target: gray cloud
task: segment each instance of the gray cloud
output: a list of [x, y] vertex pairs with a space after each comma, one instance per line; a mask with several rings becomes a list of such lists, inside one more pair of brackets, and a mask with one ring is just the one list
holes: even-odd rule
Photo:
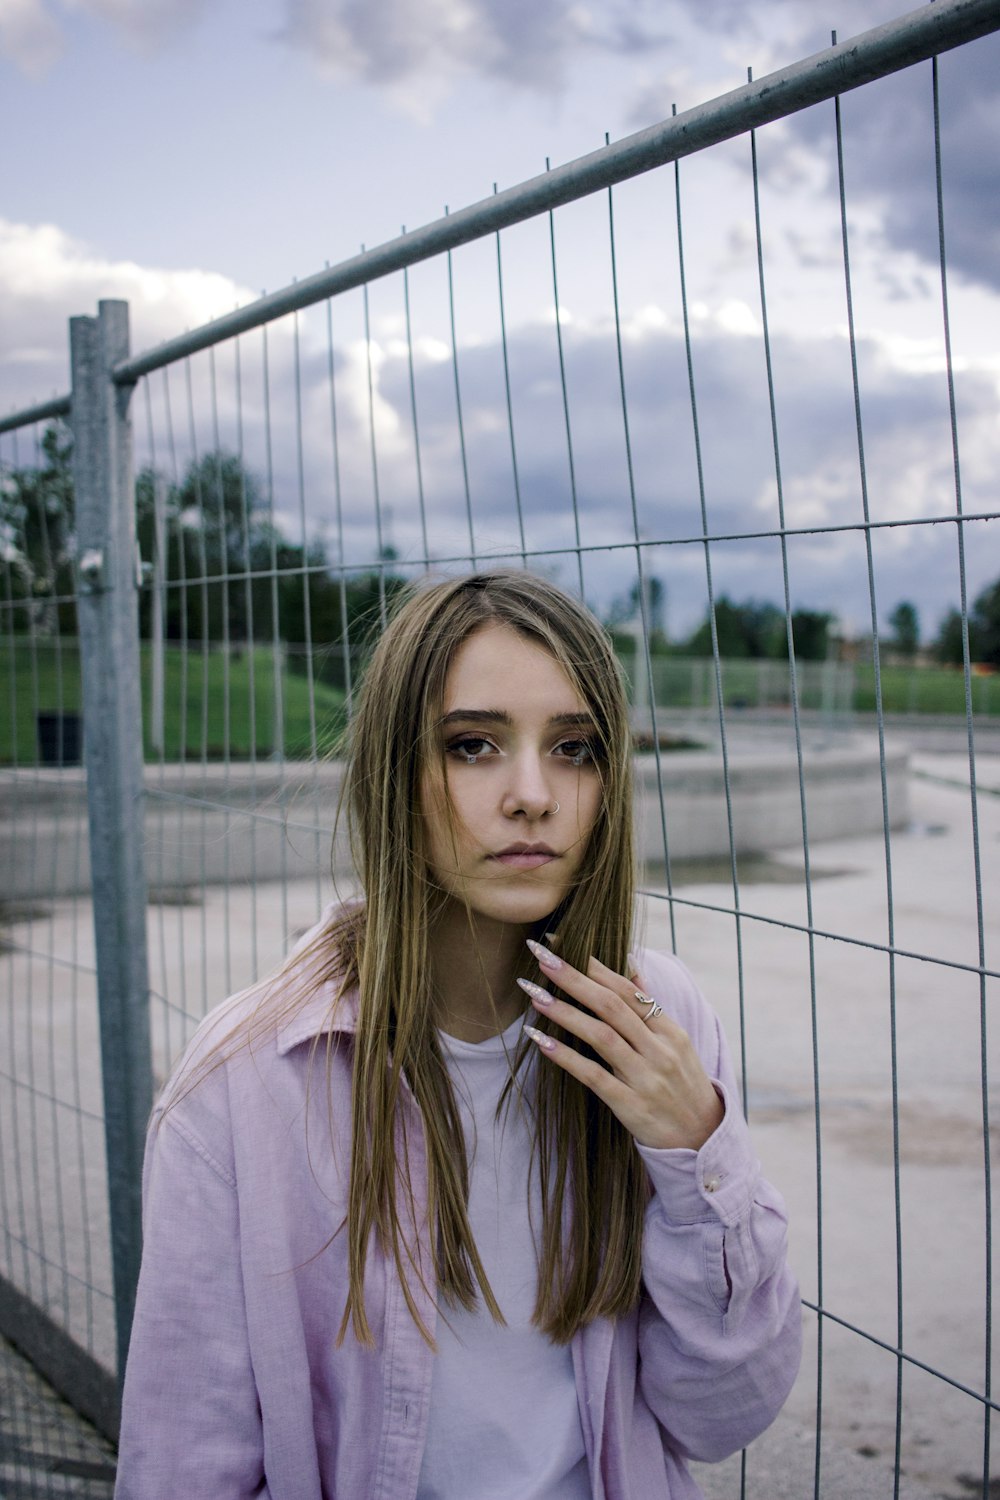
[[598, 11], [564, 0], [425, 0], [409, 0], [288, 0], [283, 36], [327, 66], [377, 84], [404, 84], [419, 74], [475, 73], [530, 87], [550, 87], [558, 81], [569, 56], [581, 50], [597, 49], [626, 55], [641, 54], [664, 43], [662, 31], [644, 20], [645, 5], [622, 3], [602, 6]]
[[[154, 50], [187, 30], [209, 7], [211, 0], [145, 0], [138, 5], [132, 0], [76, 0], [73, 7], [115, 27], [128, 42], [144, 51]], [[41, 75], [60, 57], [66, 42], [59, 8], [48, 0], [5, 0], [0, 7], [0, 57], [8, 58], [28, 75]]]
[[[935, 270], [939, 260], [931, 69], [929, 63], [843, 96], [841, 107], [844, 130], [845, 179], [849, 204], [860, 203], [875, 211], [883, 248], [909, 252]], [[996, 206], [1000, 199], [1000, 97], [995, 82], [1000, 73], [1000, 36], [994, 35], [944, 55], [939, 61], [940, 95], [940, 133], [946, 246], [949, 268], [969, 281], [1000, 289], [1000, 220]], [[830, 106], [811, 109], [789, 118], [784, 126], [790, 141], [806, 149], [815, 162], [824, 164], [825, 192], [836, 191], [836, 161], [832, 142], [833, 112]], [[764, 160], [764, 174], [775, 172]]]
[[[875, 209], [880, 219], [881, 249], [906, 250], [934, 268], [939, 260], [931, 81], [929, 62], [843, 96], [848, 200]], [[1000, 35], [995, 34], [944, 54], [939, 61], [946, 240], [950, 269], [967, 279], [995, 289], [1000, 282], [1000, 97]], [[804, 0], [776, 0], [764, 10], [725, 0], [712, 7], [710, 25], [700, 0], [683, 0], [690, 18], [702, 36], [724, 36], [730, 58], [742, 51], [757, 76], [829, 46], [831, 24], [842, 41], [894, 18], [901, 8], [891, 0], [833, 0], [819, 26], [815, 7]], [[818, 165], [827, 193], [836, 190], [832, 103], [806, 110], [769, 129], [784, 132], [787, 149], [762, 155], [762, 172], [773, 185], [792, 192], [804, 187]], [[683, 108], [695, 102], [689, 74], [676, 72], [645, 81], [627, 110], [630, 125], [637, 129], [667, 115], [674, 100]], [[897, 276], [897, 288], [885, 288], [892, 297], [909, 295]]]
[[[787, 526], [794, 528], [846, 525], [847, 531], [793, 535], [788, 542], [792, 603], [836, 611], [858, 632], [870, 621], [861, 488], [848, 351], [840, 338], [785, 338], [773, 344]], [[782, 575], [773, 457], [759, 340], [711, 332], [697, 338], [694, 353], [709, 535], [716, 592], [781, 601]], [[684, 346], [676, 333], [664, 330], [625, 345], [629, 422], [638, 525], [650, 567], [669, 583], [672, 628], [687, 630], [705, 607], [705, 560]], [[568, 331], [566, 349], [579, 525], [589, 590], [599, 604], [625, 589], [634, 573], [634, 549], [620, 545], [634, 535], [615, 347], [611, 330]], [[941, 372], [907, 372], [892, 364], [876, 343], [861, 341], [859, 353], [871, 520], [899, 522], [955, 512], [945, 378]], [[554, 331], [536, 326], [511, 333], [509, 344], [515, 438], [525, 546], [535, 556], [574, 546], [575, 527]], [[520, 542], [500, 348], [487, 342], [458, 352], [474, 543], [479, 557], [516, 555]], [[433, 555], [468, 554], [468, 525], [451, 363], [417, 357], [416, 384], [427, 529]], [[878, 614], [883, 620], [901, 598], [916, 598], [928, 632], [958, 595], [954, 526], [910, 525], [874, 532]], [[377, 442], [380, 491], [386, 529], [405, 560], [422, 553], [407, 363], [399, 352], [383, 358], [377, 396], [396, 422], [383, 425]], [[968, 511], [991, 507], [991, 476], [1000, 460], [993, 381], [970, 373], [961, 385], [961, 426], [967, 466], [965, 503]], [[358, 560], [373, 555], [370, 437], [364, 404], [346, 402], [341, 416], [341, 470], [348, 511], [347, 554]], [[314, 522], [331, 508], [330, 463], [318, 459], [308, 467], [308, 503]], [[969, 549], [973, 590], [994, 576], [985, 523], [975, 523]], [[566, 582], [577, 575], [572, 551], [549, 559]], [[312, 375], [320, 388], [326, 379], [319, 356]], [[773, 534], [757, 539], [729, 537], [755, 531]]]

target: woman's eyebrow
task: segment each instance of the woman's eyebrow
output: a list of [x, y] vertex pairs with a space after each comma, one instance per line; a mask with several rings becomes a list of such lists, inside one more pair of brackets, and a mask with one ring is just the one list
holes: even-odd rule
[[[500, 724], [506, 727], [512, 727], [514, 722], [512, 715], [505, 709], [465, 709], [459, 708], [450, 711], [442, 717], [439, 722], [442, 728], [458, 722], [469, 724]], [[563, 728], [593, 728], [595, 722], [592, 715], [584, 711], [564, 714], [553, 715], [546, 721], [549, 726]]]

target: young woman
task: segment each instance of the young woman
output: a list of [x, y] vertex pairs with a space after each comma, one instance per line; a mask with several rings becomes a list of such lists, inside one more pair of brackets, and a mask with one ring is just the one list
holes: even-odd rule
[[353, 729], [346, 791], [363, 900], [332, 910], [271, 982], [226, 1004], [205, 1022], [154, 1114], [145, 1169], [145, 1249], [125, 1388], [118, 1499], [427, 1500], [689, 1500], [700, 1495], [685, 1460], [722, 1458], [754, 1439], [776, 1416], [799, 1366], [800, 1314], [779, 1195], [759, 1178], [720, 1025], [677, 959], [644, 951], [630, 957], [634, 893], [629, 725], [618, 667], [602, 628], [580, 604], [526, 572], [495, 572], [446, 581], [413, 594], [385, 632], [368, 669]]

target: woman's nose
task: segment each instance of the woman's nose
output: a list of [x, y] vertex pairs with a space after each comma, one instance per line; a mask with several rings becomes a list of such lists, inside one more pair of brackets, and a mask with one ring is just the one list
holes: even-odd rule
[[522, 815], [530, 819], [536, 819], [553, 810], [555, 799], [539, 757], [532, 755], [516, 757], [511, 764], [511, 776], [504, 794], [503, 811], [506, 816]]

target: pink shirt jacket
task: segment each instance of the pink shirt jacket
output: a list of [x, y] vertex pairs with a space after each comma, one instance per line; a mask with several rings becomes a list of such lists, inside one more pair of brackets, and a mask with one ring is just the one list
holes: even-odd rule
[[[315, 994], [289, 1021], [255, 1029], [254, 1046], [238, 1048], [188, 1089], [192, 1069], [250, 1006], [239, 997], [204, 1023], [153, 1116], [144, 1169], [144, 1251], [124, 1397], [116, 1500], [243, 1500], [414, 1500], [426, 1434], [434, 1357], [408, 1313], [393, 1263], [373, 1248], [364, 1292], [377, 1348], [335, 1344], [348, 1282], [346, 1234], [335, 1232], [346, 1214], [352, 1039], [356, 1026], [356, 995], [347, 994], [332, 1015], [330, 987]], [[575, 1335], [572, 1354], [593, 1494], [600, 1500], [696, 1500], [701, 1494], [684, 1461], [719, 1460], [749, 1443], [771, 1423], [789, 1392], [800, 1360], [801, 1314], [796, 1283], [786, 1264], [786, 1221], [781, 1197], [761, 1177], [739, 1104], [732, 1064], [719, 1022], [679, 960], [647, 951], [639, 964], [646, 986], [689, 1034], [727, 1106], [722, 1124], [700, 1150], [641, 1150], [653, 1188], [643, 1233], [644, 1296], [635, 1312], [617, 1321], [598, 1320]], [[426, 1165], [417, 1106], [406, 1096], [413, 1129], [409, 1161], [418, 1210], [426, 1203]], [[413, 1289], [428, 1327], [436, 1325], [434, 1294]], [[328, 1092], [325, 1039], [310, 1059], [312, 1042], [335, 1032]], [[420, 1222], [419, 1252], [428, 1268], [427, 1223]], [[489, 1400], [489, 1371], [483, 1371], [483, 1400]]]

